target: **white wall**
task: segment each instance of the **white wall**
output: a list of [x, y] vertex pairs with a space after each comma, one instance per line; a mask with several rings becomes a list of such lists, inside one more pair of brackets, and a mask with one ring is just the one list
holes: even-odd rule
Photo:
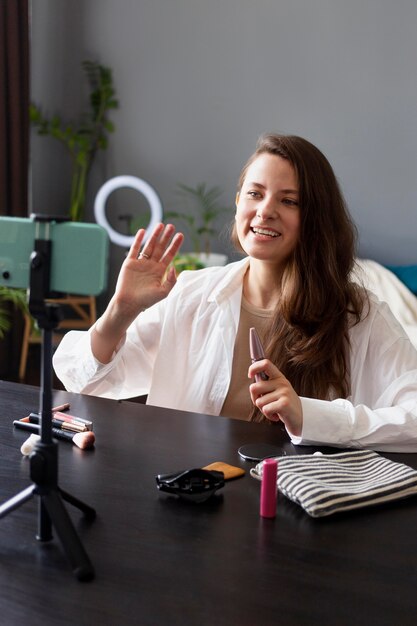
[[[218, 184], [224, 191], [224, 202], [233, 204], [239, 170], [253, 149], [259, 133], [270, 130], [302, 135], [317, 145], [328, 156], [342, 185], [360, 233], [360, 254], [385, 263], [416, 263], [417, 151], [417, 82], [415, 78], [417, 51], [417, 2], [409, 0], [256, 0], [32, 0], [32, 98], [46, 109], [77, 116], [85, 100], [85, 87], [79, 63], [86, 58], [95, 58], [112, 68], [121, 106], [112, 116], [117, 128], [108, 151], [99, 158], [91, 179], [90, 208], [97, 189], [110, 175], [131, 174], [145, 178], [156, 188], [167, 210], [174, 205], [176, 182]], [[68, 191], [68, 166], [64, 151], [51, 140], [33, 137], [33, 204], [49, 211], [66, 203]], [[113, 265], [119, 263], [120, 254], [113, 251]], [[216, 248], [223, 249], [225, 244], [219, 240]]]

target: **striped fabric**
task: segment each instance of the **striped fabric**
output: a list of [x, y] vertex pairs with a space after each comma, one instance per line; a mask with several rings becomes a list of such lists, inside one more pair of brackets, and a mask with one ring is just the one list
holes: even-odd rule
[[[278, 489], [287, 497], [304, 508], [307, 513], [314, 517], [326, 516], [339, 512], [387, 502], [410, 496], [417, 493], [417, 471], [406, 465], [391, 461], [370, 450], [360, 450], [326, 455], [318, 453], [311, 455], [277, 457], [278, 463]], [[263, 463], [261, 462], [249, 471], [253, 477], [261, 480]]]

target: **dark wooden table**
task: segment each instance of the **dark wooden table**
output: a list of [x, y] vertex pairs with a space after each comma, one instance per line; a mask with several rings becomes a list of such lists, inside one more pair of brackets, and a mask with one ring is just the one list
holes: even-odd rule
[[[78, 510], [66, 505], [82, 542], [96, 569], [94, 581], [81, 583], [73, 575], [57, 538], [43, 544], [36, 540], [38, 500], [37, 496], [0, 520], [0, 624], [9, 624], [180, 625], [293, 625], [412, 625], [417, 618], [417, 498], [318, 520], [311, 519], [301, 508], [279, 495], [276, 519], [266, 520], [259, 517], [260, 483], [248, 475], [227, 484], [212, 501], [201, 504], [188, 503], [157, 491], [154, 475], [208, 464], [220, 460], [249, 470], [251, 464], [240, 459], [237, 449], [249, 442], [277, 442], [287, 454], [312, 452], [293, 448], [280, 428], [145, 406], [130, 402], [119, 402], [55, 391], [54, 404], [71, 401], [71, 413], [93, 420], [97, 440], [94, 451], [82, 451], [66, 441], [59, 444], [59, 486], [97, 509], [97, 520], [87, 523]], [[0, 504], [30, 484], [28, 459], [21, 456], [20, 447], [28, 434], [14, 429], [11, 422], [38, 408], [39, 389], [0, 381]], [[389, 455], [394, 459], [417, 467], [417, 455]]]

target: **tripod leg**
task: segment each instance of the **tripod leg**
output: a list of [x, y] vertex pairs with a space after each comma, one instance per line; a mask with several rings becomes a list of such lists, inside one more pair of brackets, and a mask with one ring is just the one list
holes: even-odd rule
[[81, 501], [62, 489], [62, 488], [57, 487], [63, 499], [67, 502], [76, 507], [84, 513], [85, 517], [89, 520], [93, 520], [96, 516], [96, 512], [93, 508]]
[[0, 518], [5, 516], [12, 511], [20, 506], [32, 497], [36, 488], [36, 485], [32, 485], [27, 488], [21, 492], [17, 494], [5, 502], [0, 506]]
[[78, 536], [57, 490], [52, 489], [41, 497], [48, 513], [53, 526], [56, 530], [73, 571], [78, 580], [83, 581], [94, 579], [94, 569], [85, 550]]

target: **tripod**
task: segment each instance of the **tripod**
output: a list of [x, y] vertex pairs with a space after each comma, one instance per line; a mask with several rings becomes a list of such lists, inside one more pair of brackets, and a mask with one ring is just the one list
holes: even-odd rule
[[59, 307], [45, 301], [49, 294], [51, 254], [51, 240], [36, 238], [30, 261], [29, 309], [42, 331], [41, 358], [41, 386], [40, 395], [41, 437], [30, 456], [30, 476], [33, 484], [10, 499], [0, 506], [0, 518], [17, 508], [35, 495], [39, 495], [38, 530], [36, 537], [39, 541], [48, 541], [52, 539], [52, 527], [54, 527], [61, 542], [74, 574], [81, 581], [91, 580], [94, 576], [94, 569], [81, 543], [63, 502], [64, 500], [81, 510], [87, 519], [92, 520], [96, 514], [94, 509], [62, 490], [58, 485], [58, 444], [52, 440], [52, 332], [57, 326], [61, 318], [61, 311]]

